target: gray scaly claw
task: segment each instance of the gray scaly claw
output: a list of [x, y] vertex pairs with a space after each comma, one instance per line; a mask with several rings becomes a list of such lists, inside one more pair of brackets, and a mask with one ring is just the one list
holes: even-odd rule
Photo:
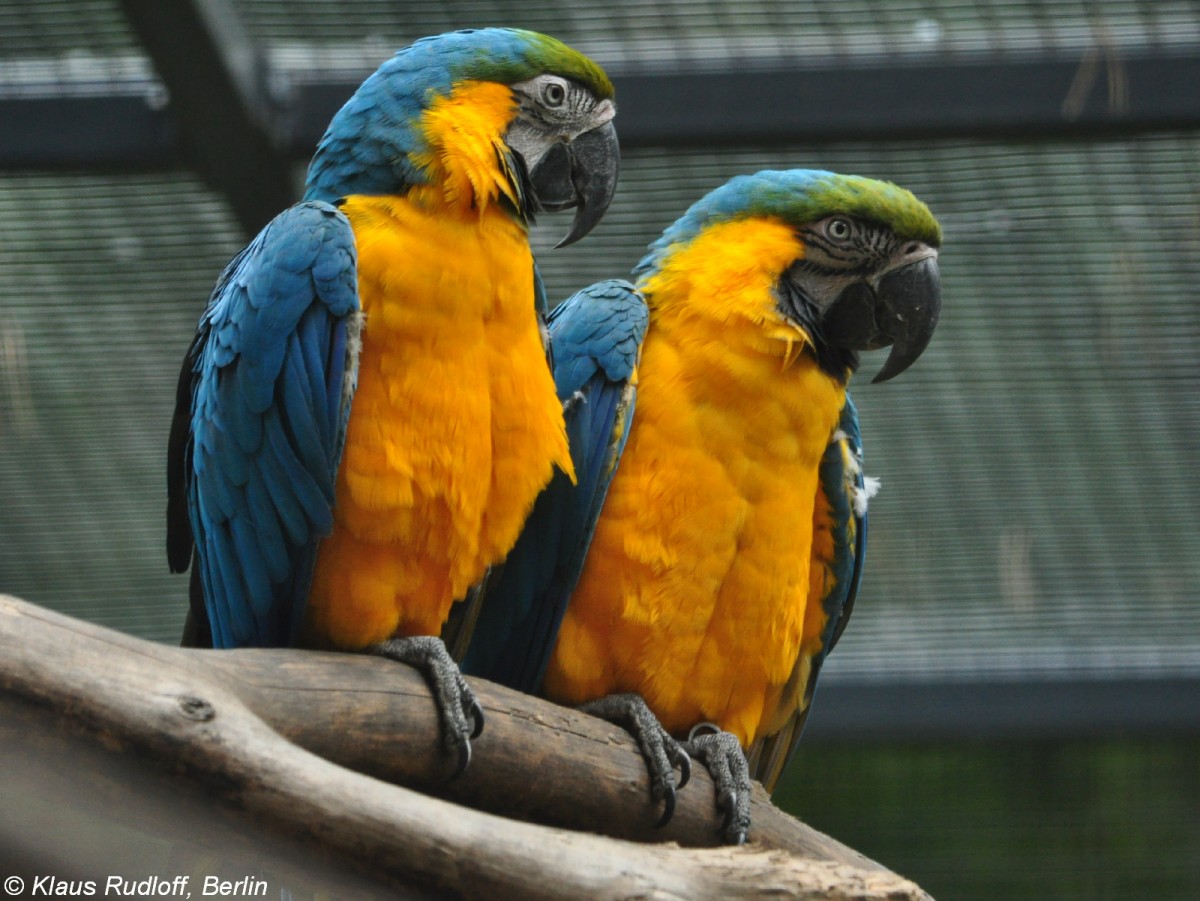
[[443, 749], [447, 755], [457, 755], [457, 766], [448, 779], [457, 778], [469, 765], [471, 757], [471, 741], [480, 735], [484, 727], [484, 715], [480, 705], [440, 638], [432, 636], [416, 636], [386, 641], [368, 648], [369, 653], [412, 666], [421, 672], [429, 685], [438, 712]]
[[[611, 695], [581, 705], [578, 709], [624, 728], [634, 737], [646, 762], [651, 785], [651, 795], [654, 802], [663, 804], [663, 812], [655, 828], [664, 827], [672, 819], [676, 805], [676, 792], [690, 780], [691, 766], [690, 758], [682, 745], [665, 730], [640, 696], [631, 693]], [[680, 769], [680, 777], [676, 783], [674, 768]]]
[[726, 844], [739, 845], [746, 843], [751, 822], [750, 814], [751, 782], [747, 759], [735, 735], [721, 730], [713, 724], [703, 723], [693, 728], [682, 747], [704, 765], [711, 775], [717, 792], [716, 803], [725, 816], [721, 837]]

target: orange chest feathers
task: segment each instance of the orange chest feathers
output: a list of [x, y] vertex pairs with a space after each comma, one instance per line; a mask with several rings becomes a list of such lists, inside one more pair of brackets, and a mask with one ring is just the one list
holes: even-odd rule
[[359, 257], [359, 291], [364, 317], [358, 376], [336, 488], [334, 531], [319, 549], [309, 606], [308, 633], [314, 643], [355, 648], [397, 635], [438, 634], [453, 603], [510, 550], [537, 495], [556, 466], [571, 471], [560, 406], [545, 356], [534, 303], [533, 264], [524, 229], [495, 205], [485, 215], [432, 217], [403, 198], [350, 198], [343, 208], [354, 227]]

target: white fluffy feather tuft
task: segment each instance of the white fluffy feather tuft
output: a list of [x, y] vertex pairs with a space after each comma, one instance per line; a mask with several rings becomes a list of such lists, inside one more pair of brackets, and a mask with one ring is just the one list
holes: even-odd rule
[[869, 499], [874, 497], [879, 491], [881, 487], [881, 480], [875, 477], [865, 476], [863, 487], [854, 489], [853, 504], [856, 516], [861, 517], [865, 516], [867, 512]]

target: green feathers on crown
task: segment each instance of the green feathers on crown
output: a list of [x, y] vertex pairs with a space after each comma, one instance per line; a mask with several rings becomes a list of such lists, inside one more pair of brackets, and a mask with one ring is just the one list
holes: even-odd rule
[[611, 81], [602, 68], [586, 56], [554, 38], [532, 31], [497, 29], [520, 37], [523, 41], [523, 50], [511, 55], [495, 54], [490, 47], [482, 46], [476, 59], [481, 63], [479, 71], [472, 71], [473, 61], [467, 60], [465, 74], [469, 77], [487, 78], [504, 83], [514, 83], [548, 72], [574, 80], [589, 88], [601, 99], [611, 99], [615, 92]]

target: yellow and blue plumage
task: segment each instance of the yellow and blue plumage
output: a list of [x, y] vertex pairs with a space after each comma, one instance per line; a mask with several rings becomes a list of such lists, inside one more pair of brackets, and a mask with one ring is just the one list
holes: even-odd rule
[[[189, 642], [221, 647], [287, 645], [361, 649], [387, 645], [390, 655], [424, 666], [453, 666], [427, 636], [438, 636], [451, 610], [511, 548], [539, 491], [557, 469], [573, 477], [564, 424], [542, 340], [541, 299], [526, 229], [536, 211], [577, 207], [568, 242], [580, 238], [599, 220], [613, 195], [617, 162], [612, 85], [596, 64], [552, 38], [525, 31], [486, 28], [425, 39], [396, 54], [365, 82], [332, 121], [309, 167], [305, 201], [278, 216], [224, 271], [182, 368], [169, 451], [168, 553], [173, 570], [194, 569]], [[444, 710], [447, 744], [468, 751], [463, 711]], [[466, 716], [479, 715], [465, 683], [453, 672]]]
[[[593, 452], [619, 457], [606, 479], [574, 488], [559, 478], [544, 497], [559, 493], [578, 511], [599, 511], [567, 547], [555, 541], [564, 528], [538, 529], [555, 512], [537, 508], [508, 565], [550, 547], [556, 554], [551, 577], [503, 578], [487, 616], [492, 623], [508, 612], [561, 624], [541, 632], [509, 627], [506, 646], [495, 648], [496, 631], [480, 628], [464, 668], [574, 705], [620, 694], [641, 697], [667, 734], [682, 738], [704, 723], [726, 737], [694, 737], [683, 746], [722, 766], [747, 767], [739, 749], [749, 750], [763, 779], [772, 787], [799, 736], [821, 663], [849, 616], [863, 561], [867, 486], [862, 477], [856, 412], [845, 390], [862, 350], [895, 344], [878, 380], [895, 376], [917, 358], [933, 333], [941, 300], [936, 259], [941, 230], [929, 210], [908, 192], [884, 182], [812, 170], [768, 171], [732, 180], [697, 203], [656, 242], [637, 269], [637, 287], [605, 283], [627, 306], [643, 298], [650, 316], [642, 347], [626, 354], [628, 385], [634, 388], [622, 434], [608, 422], [572, 444], [577, 468]], [[730, 840], [744, 838], [747, 822], [748, 780], [726, 789]], [[606, 322], [613, 301], [598, 304], [596, 286], [568, 301], [576, 321]], [[577, 353], [560, 349], [555, 323], [550, 324], [557, 371], [577, 365]], [[576, 496], [590, 490], [602, 496], [602, 508]], [[659, 779], [670, 776], [670, 754], [659, 766]], [[672, 744], [651, 734], [651, 745]]]

